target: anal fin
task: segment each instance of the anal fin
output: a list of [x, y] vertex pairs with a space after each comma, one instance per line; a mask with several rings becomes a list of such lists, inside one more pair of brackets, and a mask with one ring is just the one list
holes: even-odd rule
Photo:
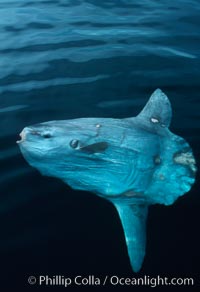
[[114, 203], [117, 210], [122, 223], [123, 228], [129, 256], [130, 261], [133, 271], [138, 272], [141, 268], [144, 259], [146, 246], [146, 222], [148, 210], [148, 206], [145, 204], [127, 204], [123, 202], [120, 205], [120, 201], [118, 204]]

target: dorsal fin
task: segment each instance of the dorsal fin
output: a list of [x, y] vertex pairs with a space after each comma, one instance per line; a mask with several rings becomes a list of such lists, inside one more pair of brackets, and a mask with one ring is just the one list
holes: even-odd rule
[[129, 257], [132, 268], [137, 273], [141, 268], [144, 259], [146, 246], [146, 221], [148, 210], [148, 206], [145, 204], [128, 204], [119, 202], [114, 204], [118, 212], [123, 228], [127, 246], [128, 252]]
[[160, 89], [156, 89], [151, 96], [149, 100], [143, 109], [137, 117], [138, 118], [145, 124], [150, 123], [156, 125], [154, 124], [160, 125], [163, 127], [169, 127], [171, 120], [172, 115], [172, 111], [170, 102], [168, 98]]

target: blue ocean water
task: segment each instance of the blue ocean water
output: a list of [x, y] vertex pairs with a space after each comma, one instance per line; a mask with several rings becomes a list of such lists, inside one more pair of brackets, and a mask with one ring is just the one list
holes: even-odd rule
[[[119, 256], [124, 270], [129, 267], [122, 235], [120, 232], [120, 245], [111, 253], [112, 240], [118, 241], [118, 219], [110, 205], [91, 195], [73, 191], [62, 183], [56, 180], [42, 177], [25, 162], [15, 142], [24, 126], [45, 121], [83, 117], [115, 117], [120, 118], [134, 116], [142, 109], [152, 92], [159, 87], [167, 94], [172, 103], [173, 111], [172, 131], [182, 136], [189, 141], [199, 161], [200, 125], [200, 4], [198, 0], [157, 1], [153, 0], [56, 0], [52, 1], [0, 0], [0, 162], [1, 167], [0, 186], [1, 249], [2, 254], [20, 254], [21, 258], [25, 257], [22, 249], [47, 250], [47, 242], [51, 241], [58, 248], [62, 241], [73, 250], [74, 241], [82, 241], [87, 254], [91, 251], [91, 257], [80, 252], [62, 255], [71, 266], [74, 261], [80, 264], [80, 269], [84, 270], [85, 259], [89, 257], [87, 269], [94, 269], [98, 264], [93, 257], [98, 253], [97, 262], [101, 262], [99, 270], [104, 270], [103, 263], [111, 268], [117, 266], [116, 256]], [[195, 239], [197, 216], [193, 210], [199, 209], [198, 182], [189, 195], [182, 198], [177, 208], [157, 209], [150, 219], [149, 233], [153, 224], [158, 221], [156, 217], [159, 214], [167, 227], [167, 219], [161, 214], [171, 215], [169, 221], [172, 237], [177, 235], [172, 218], [178, 222], [176, 228], [180, 228], [180, 237], [175, 239], [189, 244], [184, 235], [185, 230], [181, 226], [182, 221], [187, 228], [187, 237], [196, 242], [189, 247], [197, 248], [200, 238]], [[190, 265], [195, 259], [195, 254], [190, 258], [182, 247], [176, 263], [178, 269], [185, 271], [191, 270]], [[148, 250], [149, 260], [145, 265], [150, 269], [152, 261], [151, 254], [155, 242], [152, 235], [149, 240]], [[164, 246], [156, 258], [154, 270], [158, 271], [162, 265], [159, 256], [163, 255]], [[117, 232], [111, 235], [105, 225], [106, 220], [117, 220], [109, 225]], [[191, 230], [187, 225], [186, 213], [193, 221]], [[81, 225], [74, 213], [79, 214], [85, 221]], [[173, 250], [173, 242], [168, 242], [175, 255], [180, 246]], [[100, 244], [99, 234], [108, 236]], [[92, 247], [102, 245], [103, 251]], [[183, 253], [188, 264], [183, 265]], [[157, 227], [157, 231], [161, 232], [164, 239], [165, 233]], [[123, 256], [118, 255], [123, 245]], [[86, 248], [91, 240], [95, 241]], [[93, 229], [94, 237], [90, 234]], [[164, 259], [168, 261], [166, 253]], [[67, 262], [65, 269], [69, 269]]]

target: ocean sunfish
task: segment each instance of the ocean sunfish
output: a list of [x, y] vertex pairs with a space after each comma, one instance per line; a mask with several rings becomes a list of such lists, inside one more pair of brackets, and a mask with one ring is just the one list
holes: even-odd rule
[[24, 128], [20, 135], [22, 139], [17, 142], [24, 157], [31, 166], [39, 170], [41, 174], [59, 178], [74, 189], [92, 192], [114, 204], [121, 220], [125, 236], [130, 261], [133, 271], [138, 272], [142, 265], [145, 254], [146, 238], [146, 222], [149, 204], [157, 204], [172, 205], [176, 199], [190, 190], [195, 180], [196, 164], [192, 151], [188, 143], [182, 138], [170, 132], [169, 127], [172, 114], [170, 103], [167, 96], [158, 88], [151, 96], [143, 110], [135, 117], [121, 119], [105, 118], [84, 118], [46, 122]]

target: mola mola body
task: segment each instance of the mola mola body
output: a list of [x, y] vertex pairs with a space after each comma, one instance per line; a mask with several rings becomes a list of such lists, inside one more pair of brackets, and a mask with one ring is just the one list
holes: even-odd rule
[[170, 132], [169, 127], [172, 114], [169, 99], [161, 90], [157, 89], [152, 95], [144, 108], [137, 117], [121, 119], [103, 118], [85, 118], [46, 122], [24, 128], [21, 134], [21, 139], [18, 143], [23, 155], [30, 165], [39, 170], [41, 174], [59, 178], [74, 189], [90, 191], [110, 201], [116, 208], [121, 219], [132, 269], [136, 272], [140, 270], [145, 255], [146, 237], [146, 221], [149, 205], [158, 203], [168, 205], [172, 204], [180, 196], [189, 191], [195, 180], [196, 165], [190, 146], [184, 139]]

